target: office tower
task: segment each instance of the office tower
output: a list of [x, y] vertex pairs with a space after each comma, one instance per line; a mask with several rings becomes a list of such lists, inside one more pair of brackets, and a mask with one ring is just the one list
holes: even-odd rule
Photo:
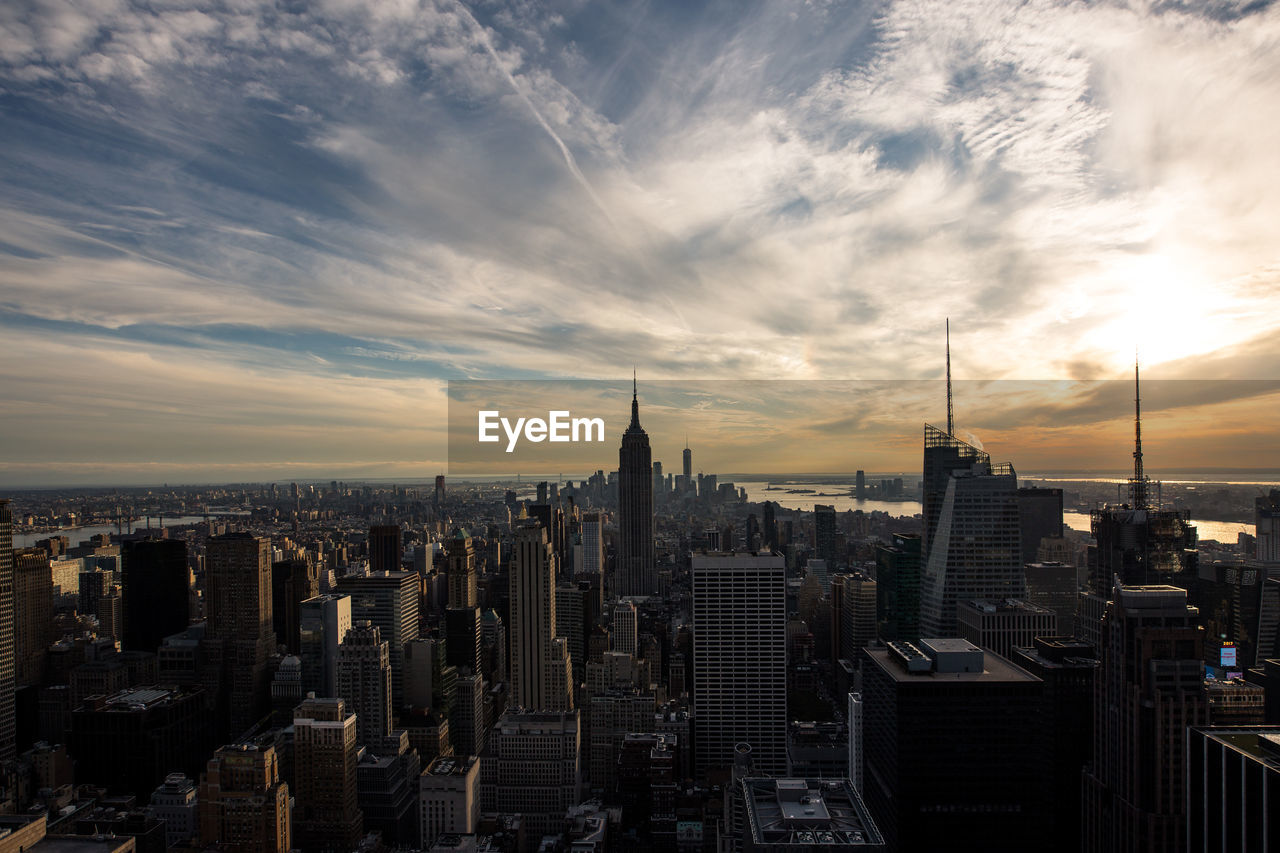
[[328, 593], [307, 599], [299, 605], [299, 619], [300, 656], [303, 666], [303, 693], [313, 692], [322, 697], [338, 696], [338, 649], [352, 626], [351, 596], [343, 594]]
[[539, 525], [527, 525], [517, 532], [514, 559], [510, 569], [510, 626], [512, 699], [514, 706], [530, 711], [559, 710], [572, 708], [570, 663], [565, 640], [556, 636], [555, 559], [545, 530]]
[[665, 478], [663, 474], [663, 467], [661, 461], [655, 461], [652, 463], [653, 493], [655, 502], [661, 503], [665, 497]]
[[198, 833], [198, 817], [197, 788], [194, 780], [182, 773], [170, 773], [164, 781], [152, 794], [146, 812], [149, 817], [164, 821], [166, 849], [171, 849], [190, 841]]
[[212, 743], [210, 735], [214, 720], [203, 690], [197, 687], [188, 690], [146, 686], [91, 697], [72, 712], [67, 749], [76, 758], [78, 778], [89, 780], [114, 792], [144, 793], [153, 789], [175, 770], [195, 774], [207, 756]]
[[613, 651], [636, 655], [638, 647], [638, 618], [635, 606], [632, 601], [622, 600], [615, 605], [613, 615], [613, 624], [611, 636]]
[[914, 641], [920, 637], [920, 583], [922, 540], [917, 534], [893, 534], [891, 545], [878, 545], [876, 551], [877, 603], [878, 634], [885, 641], [901, 640]]
[[397, 525], [374, 525], [369, 528], [368, 541], [369, 564], [371, 572], [401, 572], [403, 549], [401, 528]]
[[654, 561], [653, 518], [653, 485], [651, 477], [651, 454], [648, 435], [640, 425], [636, 390], [633, 380], [633, 395], [631, 421], [623, 436], [619, 454], [618, 486], [619, 504], [619, 521], [618, 558], [612, 591], [615, 596], [644, 596], [659, 593]]
[[42, 549], [24, 549], [12, 552], [15, 630], [14, 635], [15, 681], [17, 686], [37, 685], [42, 681], [48, 648], [54, 639], [53, 610], [53, 585], [48, 553]]
[[922, 499], [923, 528], [921, 558], [922, 566], [927, 564], [952, 472], [969, 470], [977, 463], [990, 463], [990, 458], [988, 454], [956, 438], [951, 434], [926, 424], [924, 428], [923, 494]]
[[237, 737], [269, 713], [270, 678], [269, 659], [276, 649], [272, 621], [270, 540], [245, 533], [229, 533], [208, 538], [206, 557], [206, 606], [208, 617], [205, 637], [206, 667], [205, 684], [210, 693], [218, 697], [219, 719], [227, 721], [226, 733]]
[[416, 749], [411, 747], [407, 730], [397, 730], [377, 748], [362, 750], [357, 770], [357, 800], [363, 814], [366, 833], [378, 833], [389, 849], [415, 848], [418, 832], [418, 780], [421, 770], [421, 758]]
[[854, 493], [855, 499], [860, 501], [865, 499], [865, 472], [862, 470], [857, 470], [855, 476], [855, 491]]
[[123, 627], [123, 604], [119, 584], [110, 584], [97, 600], [94, 613], [98, 620], [98, 635], [100, 639], [106, 639], [113, 643], [118, 643], [122, 635]]
[[526, 833], [532, 838], [561, 833], [566, 810], [581, 800], [581, 729], [578, 711], [524, 712], [509, 710], [503, 714], [491, 732], [489, 744], [481, 759], [480, 780], [481, 811], [517, 814], [524, 816]]
[[847, 767], [848, 777], [855, 791], [862, 793], [864, 782], [864, 747], [863, 743], [864, 731], [862, 692], [849, 692], [848, 697], [848, 756]]
[[199, 829], [200, 843], [205, 846], [215, 845], [226, 853], [288, 853], [292, 848], [290, 790], [280, 778], [278, 756], [273, 746], [242, 743], [219, 748], [208, 762], [198, 793]]
[[839, 640], [834, 649], [836, 659], [844, 659], [855, 662], [860, 660], [858, 650], [875, 642], [877, 634], [877, 614], [878, 582], [860, 572], [836, 574], [831, 580], [832, 620], [832, 636]]
[[1011, 661], [1043, 681], [1044, 687], [1039, 719], [1040, 738], [1034, 748], [1039, 749], [1045, 785], [1043, 795], [1049, 805], [1048, 822], [1043, 835], [1049, 849], [1061, 853], [1080, 853], [1081, 773], [1093, 744], [1093, 703], [1094, 679], [1097, 663], [1093, 647], [1072, 637], [1037, 637], [1033, 646], [1014, 648]]
[[1096, 544], [1089, 547], [1087, 554], [1089, 590], [1080, 599], [1077, 633], [1086, 641], [1101, 646], [1101, 620], [1107, 598], [1117, 580], [1126, 586], [1170, 584], [1189, 589], [1197, 573], [1197, 535], [1186, 514], [1175, 510], [1164, 510], [1152, 505], [1149, 499], [1150, 483], [1144, 474], [1141, 440], [1141, 415], [1138, 370], [1135, 364], [1135, 428], [1134, 471], [1129, 480], [1128, 503], [1092, 510], [1091, 529]]
[[[548, 539], [557, 560], [557, 573], [563, 572], [568, 564], [565, 554], [565, 537], [564, 514], [560, 507], [551, 503], [541, 502], [528, 506], [528, 518], [535, 519], [547, 531]], [[563, 580], [558, 574], [557, 580]]]
[[590, 600], [594, 592], [587, 582], [558, 586], [555, 592], [556, 600], [557, 634], [565, 640], [573, 669], [574, 685], [582, 683], [585, 676], [586, 648], [588, 625], [595, 626], [594, 618], [589, 624], [585, 621], [591, 608]]
[[1063, 562], [1038, 562], [1027, 563], [1024, 568], [1027, 588], [1027, 601], [1038, 606], [1054, 611], [1057, 617], [1059, 631], [1069, 631], [1074, 629], [1076, 610], [1080, 593], [1076, 566]]
[[1275, 850], [1280, 829], [1276, 826], [1275, 815], [1280, 813], [1280, 726], [1220, 728], [1194, 728], [1187, 730], [1187, 815], [1188, 845], [1185, 849], [1199, 853], [1264, 853]]
[[734, 801], [742, 803], [742, 817], [726, 840], [732, 849], [765, 853], [786, 853], [798, 847], [840, 853], [884, 850], [884, 838], [859, 794], [847, 779], [799, 778], [748, 778], [735, 779]]
[[392, 571], [364, 576], [345, 576], [338, 579], [337, 591], [351, 595], [351, 613], [353, 622], [368, 621], [379, 628], [383, 640], [388, 643], [392, 676], [393, 709], [402, 708], [404, 645], [419, 636], [419, 580], [417, 575], [411, 572]]
[[904, 642], [863, 649], [863, 702], [864, 796], [890, 851], [980, 849], [984, 851], [1025, 851], [1037, 848], [1043, 841], [1043, 803], [1039, 754], [1028, 746], [1037, 742], [1043, 682], [1003, 659], [959, 639], [925, 639], [918, 646]]
[[479, 789], [480, 761], [472, 756], [448, 756], [434, 759], [419, 778], [419, 819], [420, 849], [427, 850], [443, 835], [463, 835], [476, 833], [480, 818], [480, 800]]
[[1255, 556], [1258, 561], [1270, 567], [1280, 567], [1280, 490], [1272, 489], [1267, 496], [1260, 496], [1255, 499]]
[[1083, 849], [1088, 853], [1185, 849], [1185, 728], [1208, 723], [1208, 706], [1203, 679], [1203, 633], [1196, 608], [1187, 605], [1187, 591], [1170, 585], [1129, 586], [1116, 582], [1101, 623], [1100, 663], [1095, 683], [1093, 756], [1083, 778]]
[[785, 562], [781, 556], [734, 553], [699, 553], [692, 557], [692, 576], [694, 639], [694, 703], [696, 715], [695, 771], [703, 779], [709, 769], [730, 767], [737, 744], [750, 744], [757, 770], [782, 776], [786, 771], [786, 739], [787, 735]]
[[582, 561], [575, 561], [576, 574], [579, 579], [596, 579], [601, 589], [604, 585], [604, 557], [603, 526], [601, 514], [597, 512], [583, 514], [582, 525]]
[[454, 688], [454, 695], [450, 717], [450, 738], [455, 754], [460, 756], [477, 755], [483, 751], [487, 733], [487, 712], [485, 704], [487, 684], [480, 673], [469, 669], [459, 669]]
[[1017, 490], [1021, 547], [1021, 560], [1024, 565], [1035, 561], [1042, 540], [1046, 538], [1054, 539], [1062, 536], [1063, 518], [1063, 493], [1061, 489], [1055, 488], [1024, 487]]
[[815, 551], [818, 558], [825, 561], [826, 566], [833, 570], [837, 567], [837, 538], [836, 515], [833, 505], [815, 505], [814, 512], [815, 540]]
[[433, 506], [437, 511], [445, 501], [446, 487], [445, 475], [436, 475], [434, 484]]
[[1057, 617], [1053, 611], [1016, 599], [1001, 601], [969, 600], [959, 602], [957, 606], [957, 626], [959, 637], [1010, 660], [1014, 646], [1031, 647], [1037, 637], [1052, 637], [1057, 635]]
[[169, 539], [142, 539], [123, 542], [121, 555], [122, 564], [123, 649], [156, 653], [165, 637], [184, 631], [189, 623], [190, 573], [187, 563], [187, 546], [185, 541]]
[[366, 746], [374, 746], [390, 735], [392, 726], [391, 677], [388, 644], [382, 640], [380, 630], [369, 622], [357, 622], [347, 633], [337, 653], [338, 694], [357, 718], [357, 742]]
[[338, 698], [317, 698], [311, 696], [298, 705], [293, 714], [294, 737], [293, 772], [295, 801], [293, 818], [294, 840], [300, 850], [346, 853], [356, 849], [363, 834], [363, 816], [357, 804], [356, 769], [358, 758], [356, 715]]
[[968, 599], [989, 599], [1026, 598], [1025, 575], [1021, 558], [1016, 474], [1010, 464], [996, 466], [977, 462], [967, 470], [952, 470], [939, 511], [937, 525], [921, 579], [921, 631], [925, 636], [952, 637], [956, 635], [956, 603]]
[[473, 541], [465, 529], [457, 528], [449, 540], [446, 549], [448, 592], [448, 604], [445, 613], [448, 663], [470, 672], [479, 673], [481, 641], [476, 575], [476, 559]]
[[614, 687], [593, 693], [588, 705], [582, 709], [586, 717], [584, 727], [586, 739], [584, 754], [584, 765], [591, 791], [612, 794], [616, 781], [616, 769], [621, 743], [628, 733], [648, 730], [652, 725], [656, 699], [652, 693], [629, 687]]
[[692, 482], [692, 473], [691, 452], [686, 438], [686, 446], [683, 450], [682, 459], [682, 472], [685, 483], [688, 484]]
[[775, 551], [779, 549], [778, 532], [776, 517], [776, 504], [771, 501], [765, 501], [763, 508], [763, 527], [764, 545], [766, 550]]
[[273, 604], [273, 628], [279, 644], [286, 646], [290, 654], [298, 654], [300, 649], [300, 611], [301, 603], [320, 594], [319, 569], [307, 559], [290, 559], [272, 563]]
[[481, 625], [483, 664], [484, 673], [489, 680], [495, 683], [507, 682], [508, 657], [507, 633], [505, 623], [492, 608], [482, 612]]

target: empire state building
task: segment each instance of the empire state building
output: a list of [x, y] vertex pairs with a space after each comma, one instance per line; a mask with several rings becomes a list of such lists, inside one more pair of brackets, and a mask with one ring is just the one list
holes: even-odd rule
[[623, 436], [619, 454], [619, 553], [613, 593], [618, 596], [641, 596], [658, 594], [658, 587], [654, 562], [653, 513], [653, 481], [651, 452], [648, 435], [640, 425], [635, 381], [633, 376], [633, 397], [630, 423]]

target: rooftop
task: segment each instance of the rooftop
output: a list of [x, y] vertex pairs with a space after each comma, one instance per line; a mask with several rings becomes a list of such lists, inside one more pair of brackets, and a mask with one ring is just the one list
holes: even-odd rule
[[1219, 727], [1194, 729], [1210, 739], [1220, 742], [1264, 765], [1276, 772], [1280, 772], [1280, 726], [1258, 726], [1254, 727]]
[[[1035, 683], [1041, 681], [1030, 673], [995, 654], [983, 653], [982, 671], [958, 672], [940, 672], [930, 668], [911, 672], [895, 658], [888, 649], [868, 647], [863, 652], [895, 681], [906, 683], [939, 682], [963, 684], [982, 683]], [[968, 646], [973, 646], [966, 640], [953, 640]], [[894, 644], [913, 648], [910, 644]]]
[[819, 845], [870, 846], [883, 844], [883, 838], [862, 801], [847, 779], [788, 779], [748, 778], [741, 781], [752, 840], [756, 846], [796, 845], [798, 849]]

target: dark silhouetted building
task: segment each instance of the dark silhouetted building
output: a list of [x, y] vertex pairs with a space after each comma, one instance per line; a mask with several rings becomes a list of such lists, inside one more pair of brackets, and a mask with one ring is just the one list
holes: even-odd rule
[[206, 602], [208, 621], [204, 641], [206, 689], [217, 698], [217, 722], [223, 725], [222, 735], [238, 736], [269, 714], [270, 706], [270, 658], [275, 653], [271, 577], [270, 540], [247, 533], [230, 533], [207, 539]]
[[1063, 525], [1063, 490], [1058, 488], [1022, 487], [1017, 492], [1021, 548], [1021, 561], [1024, 565], [1035, 561], [1043, 538], [1061, 538]]
[[1185, 849], [1199, 853], [1267, 853], [1276, 849], [1278, 834], [1275, 817], [1280, 811], [1280, 727], [1190, 728], [1187, 732], [1187, 815], [1188, 843]]
[[399, 572], [402, 568], [403, 545], [401, 528], [397, 525], [374, 525], [369, 528], [368, 543], [369, 564], [371, 572]]
[[633, 382], [633, 395], [631, 421], [623, 436], [619, 454], [618, 488], [619, 510], [618, 558], [612, 591], [615, 596], [642, 596], [658, 594], [658, 588], [654, 552], [653, 485], [651, 474], [652, 463], [649, 437], [640, 424], [636, 391]]
[[419, 578], [412, 572], [393, 571], [362, 576], [344, 576], [338, 579], [337, 592], [350, 595], [351, 599], [350, 611], [353, 623], [368, 621], [379, 628], [382, 640], [388, 643], [392, 680], [393, 709], [402, 708], [404, 692], [404, 644], [419, 637]]
[[1055, 636], [1058, 632], [1056, 613], [1021, 600], [1012, 599], [998, 602], [976, 600], [960, 602], [957, 607], [957, 628], [960, 637], [1009, 659], [1015, 646], [1031, 646], [1035, 638]]
[[9, 499], [0, 499], [0, 626], [6, 626], [6, 630], [0, 630], [0, 761], [16, 758], [16, 740], [17, 736], [15, 698], [16, 687], [15, 648], [15, 638], [13, 628], [15, 616], [13, 552], [12, 545], [12, 515]]
[[300, 650], [300, 616], [301, 602], [319, 595], [319, 574], [316, 566], [306, 559], [290, 559], [272, 563], [273, 604], [273, 628], [279, 643], [285, 645], [291, 654], [298, 654]]
[[295, 842], [300, 850], [330, 853], [348, 853], [355, 850], [363, 834], [363, 817], [357, 802], [356, 769], [359, 757], [356, 736], [356, 718], [341, 699], [308, 697], [296, 708], [293, 719], [294, 733], [294, 779], [295, 807], [293, 818]]
[[207, 764], [198, 792], [199, 838], [202, 850], [214, 846], [225, 853], [287, 853], [293, 848], [291, 826], [291, 800], [288, 786], [280, 780], [278, 754], [273, 746], [243, 743], [219, 748]]
[[190, 572], [187, 562], [187, 546], [184, 540], [154, 538], [124, 541], [121, 553], [122, 571], [123, 649], [155, 653], [163, 643], [165, 637], [183, 632], [189, 624]]
[[878, 545], [876, 551], [877, 617], [879, 636], [886, 641], [899, 640], [914, 641], [920, 637], [920, 604], [921, 536], [913, 534], [893, 534], [891, 545]]

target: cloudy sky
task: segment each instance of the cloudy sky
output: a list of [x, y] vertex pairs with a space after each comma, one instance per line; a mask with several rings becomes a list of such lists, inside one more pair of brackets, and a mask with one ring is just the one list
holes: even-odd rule
[[[50, 482], [169, 482], [332, 476], [426, 476], [446, 467], [447, 379], [591, 378], [710, 379], [935, 379], [942, 375], [942, 323], [951, 317], [954, 373], [971, 379], [1089, 380], [1125, 377], [1138, 347], [1149, 377], [1280, 380], [1280, 242], [1280, 7], [1264, 2], [609, 2], [334, 0], [327, 2], [14, 0], [0, 4], [0, 367], [0, 486]], [[1179, 465], [1279, 465], [1271, 420], [1280, 397], [1253, 383], [1230, 383], [1233, 392], [1170, 404], [1206, 435], [1203, 453], [1181, 452]], [[1014, 434], [959, 405], [962, 425]], [[663, 436], [658, 455], [678, 461], [679, 436]], [[1112, 460], [1081, 460], [1088, 467], [1124, 467], [1124, 449]], [[1226, 421], [1257, 439], [1221, 437]]]

